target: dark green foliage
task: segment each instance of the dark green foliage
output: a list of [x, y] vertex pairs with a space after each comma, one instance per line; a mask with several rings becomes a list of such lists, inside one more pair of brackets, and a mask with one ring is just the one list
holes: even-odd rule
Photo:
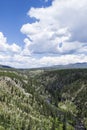
[[11, 70], [7, 70], [1, 69], [0, 72], [0, 130], [52, 130], [74, 130], [77, 120], [81, 120], [80, 121], [85, 128], [87, 125], [87, 70], [85, 69], [55, 70], [49, 71], [45, 70]]

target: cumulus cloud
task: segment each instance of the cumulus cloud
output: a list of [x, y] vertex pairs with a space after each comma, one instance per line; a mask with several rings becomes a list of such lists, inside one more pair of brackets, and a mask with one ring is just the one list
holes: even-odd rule
[[[29, 17], [34, 17], [36, 20], [36, 22], [32, 23], [28, 23], [22, 26], [21, 31], [24, 35], [25, 34], [30, 42], [30, 44], [29, 49], [34, 53], [46, 53], [44, 52], [53, 53], [66, 53], [66, 54], [71, 51], [78, 51], [78, 49], [82, 48], [83, 44], [87, 45], [87, 19], [86, 15], [87, 11], [87, 0], [80, 0], [82, 1], [76, 0], [63, 0], [57, 1], [59, 0], [54, 0], [51, 6], [46, 8], [31, 8], [28, 13]], [[62, 45], [60, 48], [60, 43], [62, 43]]]
[[2, 32], [0, 32], [0, 54], [2, 52], [7, 53], [11, 53], [9, 54], [14, 53], [19, 53], [21, 51], [21, 47], [14, 43], [10, 45], [7, 43], [7, 41], [6, 36], [5, 38]]
[[[60, 47], [62, 46], [62, 50], [58, 50], [62, 53], [66, 52], [66, 51], [69, 53], [69, 54], [64, 54], [60, 55], [51, 53], [49, 56], [49, 54], [43, 55], [45, 54], [37, 54], [37, 55], [30, 52], [29, 49], [29, 48], [31, 44], [29, 40], [29, 39], [25, 38], [27, 39], [24, 40], [25, 44], [23, 48], [23, 49], [19, 46], [18, 45], [13, 43], [12, 45], [11, 43], [11, 45], [7, 43], [7, 38], [2, 34], [4, 33], [0, 32], [0, 64], [10, 65], [10, 66], [18, 68], [28, 68], [46, 66], [57, 65], [62, 64], [66, 64], [80, 62], [86, 62], [87, 60], [87, 55], [85, 54], [86, 52], [87, 47], [86, 47], [84, 42], [82, 50], [81, 48], [81, 44], [78, 42], [74, 43], [74, 42], [72, 43], [68, 42], [62, 45], [62, 44], [61, 42]], [[74, 54], [70, 54], [70, 52], [67, 51], [69, 51], [70, 51], [70, 48], [74, 50], [76, 50], [77, 47], [79, 52], [75, 54], [74, 52]], [[83, 51], [85, 52], [83, 55]], [[75, 46], [72, 45], [75, 44]]]
[[[12, 57], [16, 54], [20, 54], [21, 50], [21, 47], [19, 46], [15, 43], [11, 44], [11, 45], [7, 43], [7, 38], [2, 34], [4, 33], [0, 32], [0, 64], [5, 64], [9, 63], [7, 62], [12, 63], [14, 59], [13, 58], [15, 57]], [[11, 65], [14, 66], [16, 65]]]
[[[22, 48], [15, 43], [14, 43], [10, 45], [7, 43], [7, 39], [4, 37], [3, 33], [0, 33], [0, 61], [6, 61], [6, 65], [7, 63], [11, 65], [12, 65], [12, 60], [16, 68], [17, 67], [28, 67], [26, 68], [33, 67], [48, 66], [52, 65], [73, 63], [80, 62], [86, 62], [87, 60], [87, 16], [86, 18], [87, 10], [87, 0], [80, 0], [82, 1], [76, 0], [53, 0], [51, 6], [47, 7], [37, 8], [33, 8], [33, 7], [29, 10], [27, 14], [31, 19], [34, 18], [36, 22], [31, 23], [27, 23], [23, 25], [20, 29], [22, 33], [26, 35], [26, 37], [24, 40], [24, 47]], [[6, 56], [5, 53], [9, 53]], [[6, 58], [8, 60], [2, 60]], [[10, 55], [13, 54], [13, 56]]]

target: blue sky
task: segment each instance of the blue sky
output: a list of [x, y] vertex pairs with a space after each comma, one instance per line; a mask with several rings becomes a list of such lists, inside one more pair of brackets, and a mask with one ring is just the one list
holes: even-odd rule
[[46, 2], [43, 0], [0, 0], [0, 31], [4, 33], [4, 35], [8, 38], [8, 42], [11, 43], [15, 42], [19, 44], [23, 44], [24, 35], [22, 33], [21, 35], [20, 29], [23, 24], [28, 22], [30, 23], [34, 21], [34, 19], [28, 17], [27, 14], [28, 10], [32, 7], [40, 7], [44, 6], [45, 7], [50, 5], [51, 4], [51, 0], [48, 1], [50, 2]]
[[87, 62], [87, 8], [87, 0], [80, 0], [82, 1], [76, 0], [0, 0], [0, 64], [3, 64], [12, 66], [18, 68], [27, 68], [38, 67], [56, 65], [73, 63], [80, 62]]

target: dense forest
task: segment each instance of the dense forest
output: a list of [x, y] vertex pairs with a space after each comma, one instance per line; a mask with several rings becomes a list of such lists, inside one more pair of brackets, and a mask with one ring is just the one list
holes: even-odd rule
[[44, 69], [20, 70], [9, 68], [7, 69], [4, 68], [0, 69], [0, 130], [87, 130], [87, 69], [72, 69], [52, 70], [48, 69], [48, 70]]

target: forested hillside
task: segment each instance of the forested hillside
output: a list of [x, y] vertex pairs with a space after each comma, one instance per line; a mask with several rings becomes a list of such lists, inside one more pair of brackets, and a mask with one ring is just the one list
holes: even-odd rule
[[87, 69], [75, 69], [55, 70], [45, 70], [41, 69], [33, 70], [26, 70], [6, 69], [0, 69], [0, 130], [75, 130], [86, 130], [87, 128]]

